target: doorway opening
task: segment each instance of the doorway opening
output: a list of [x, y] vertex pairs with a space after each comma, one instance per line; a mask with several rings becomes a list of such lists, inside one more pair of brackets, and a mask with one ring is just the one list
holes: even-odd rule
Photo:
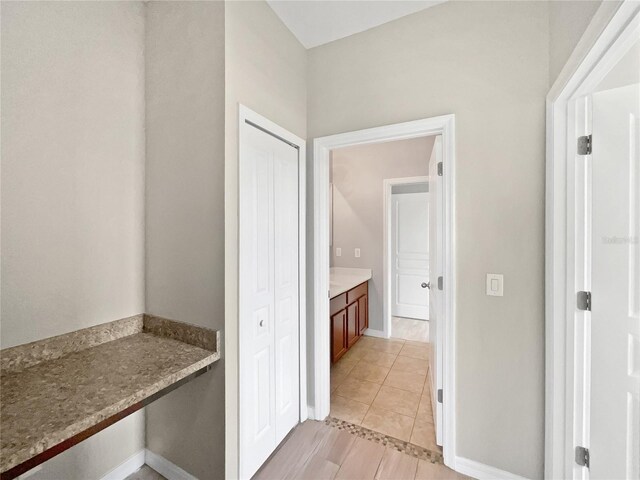
[[640, 478], [640, 118], [640, 6], [635, 2], [624, 2], [600, 32], [590, 29], [594, 35], [591, 48], [579, 65], [551, 90], [548, 100], [549, 128], [548, 132], [547, 231], [547, 331], [546, 476], [550, 478]]
[[[429, 175], [425, 176], [385, 179], [383, 183], [384, 193], [384, 264], [383, 278], [385, 286], [384, 317], [386, 336], [413, 341], [429, 342], [429, 301], [431, 285], [430, 272], [430, 242], [429, 189]], [[433, 137], [434, 144], [431, 148], [430, 158], [434, 148], [438, 148]]]
[[[313, 323], [314, 340], [313, 371], [314, 398], [313, 418], [320, 420], [330, 415], [332, 390], [344, 397], [361, 402], [362, 427], [380, 426], [372, 429], [409, 442], [420, 417], [431, 416], [432, 429], [439, 429], [438, 442], [442, 449], [445, 464], [453, 465], [455, 461], [455, 336], [454, 197], [455, 152], [454, 145], [454, 115], [439, 117], [319, 138], [314, 141], [314, 300]], [[384, 280], [384, 302], [373, 312], [371, 279], [387, 279], [386, 268], [382, 272], [361, 263], [354, 262], [352, 271], [338, 273], [353, 275], [352, 281], [361, 281], [350, 295], [352, 285], [342, 284], [346, 289], [342, 292], [334, 290], [342, 283], [332, 278], [331, 261], [346, 255], [355, 259], [366, 257], [367, 253], [363, 245], [347, 244], [336, 238], [337, 230], [334, 225], [337, 205], [342, 200], [336, 188], [336, 178], [332, 178], [331, 162], [333, 154], [347, 148], [383, 146], [401, 140], [418, 140], [430, 138], [432, 147], [423, 158], [423, 172], [406, 175], [396, 174], [385, 178], [437, 176], [440, 187], [437, 194], [441, 220], [440, 228], [434, 229], [441, 237], [437, 256], [440, 260], [437, 287], [440, 309], [439, 315], [421, 313], [439, 326], [430, 329], [431, 348], [422, 343], [389, 338], [392, 331], [390, 305], [387, 300], [390, 284]], [[345, 368], [360, 368], [359, 377], [343, 388], [331, 384], [331, 365], [341, 357], [359, 361]], [[395, 410], [406, 408], [404, 412], [392, 412], [409, 418], [414, 413], [410, 426], [394, 431], [385, 431], [383, 415], [376, 415], [376, 404], [393, 404]], [[376, 218], [383, 224], [389, 220], [384, 202], [387, 186], [381, 178], [375, 190], [380, 198]], [[392, 389], [402, 387], [416, 396], [411, 405], [401, 406]], [[429, 289], [421, 286], [428, 278], [417, 285], [422, 296], [428, 295]], [[412, 375], [423, 380], [418, 389], [417, 384], [406, 380]], [[405, 372], [391, 372], [397, 362], [403, 365]], [[385, 230], [381, 224], [377, 231], [382, 243]], [[345, 297], [342, 306], [333, 301], [344, 293]], [[371, 361], [365, 360], [366, 350], [375, 351], [370, 356]], [[382, 263], [387, 263], [388, 254], [382, 253]], [[361, 171], [352, 181], [368, 174]], [[416, 372], [405, 371], [410, 363]], [[423, 210], [428, 219], [429, 203]], [[431, 378], [427, 380], [428, 369], [432, 371]], [[345, 351], [335, 354], [343, 345]], [[352, 353], [361, 350], [362, 357]], [[360, 302], [367, 297], [366, 306]], [[389, 245], [384, 240], [385, 252]], [[425, 396], [430, 402], [422, 402]], [[438, 151], [430, 158], [429, 153]], [[346, 332], [341, 336], [340, 328]]]

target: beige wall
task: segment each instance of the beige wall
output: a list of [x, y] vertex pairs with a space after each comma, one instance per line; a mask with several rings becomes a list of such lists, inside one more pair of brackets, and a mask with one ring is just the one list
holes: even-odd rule
[[[177, 2], [147, 2], [146, 45], [146, 259], [146, 312], [219, 330], [224, 329], [224, 235], [224, 4], [220, 2]], [[148, 448], [203, 480], [223, 478], [224, 467], [224, 359], [215, 364], [213, 370], [150, 405], [147, 409], [146, 436]]]
[[[332, 152], [332, 173], [334, 192], [333, 199], [333, 232], [332, 265], [337, 267], [368, 268], [372, 269], [372, 278], [369, 283], [369, 328], [383, 331], [383, 288], [384, 284], [383, 265], [384, 224], [383, 219], [384, 206], [383, 183], [385, 179], [428, 175], [428, 164], [435, 137], [424, 137], [414, 139], [337, 149]], [[361, 248], [361, 258], [354, 257], [354, 248]], [[335, 256], [335, 247], [340, 247], [343, 253], [339, 258]]]
[[[2, 73], [1, 202], [2, 206], [1, 269], [1, 332], [3, 348], [56, 335], [140, 313], [144, 310], [144, 230], [143, 226], [144, 160], [144, 7], [138, 2], [2, 2]], [[144, 447], [144, 416], [141, 411], [44, 464], [43, 470], [32, 478], [56, 478], [79, 479], [99, 478]]]
[[550, 86], [555, 81], [577, 44], [603, 0], [572, 0], [562, 1], [556, 0], [549, 3], [549, 78]]
[[225, 13], [225, 86], [226, 90], [225, 139], [225, 347], [227, 352], [234, 352], [226, 357], [226, 424], [227, 432], [226, 455], [226, 478], [237, 478], [237, 457], [238, 357], [238, 178], [238, 104], [241, 103], [302, 138], [306, 138], [307, 113], [306, 108], [306, 51], [263, 0], [227, 3]]
[[[309, 51], [308, 133], [309, 141], [315, 137], [451, 113], [456, 115], [457, 176], [456, 180], [457, 336], [457, 454], [464, 457], [531, 478], [541, 478], [543, 469], [544, 383], [544, 307], [543, 284], [544, 246], [544, 101], [548, 88], [548, 5], [544, 2], [445, 2], [444, 4]], [[504, 273], [504, 297], [485, 296], [485, 273]]]

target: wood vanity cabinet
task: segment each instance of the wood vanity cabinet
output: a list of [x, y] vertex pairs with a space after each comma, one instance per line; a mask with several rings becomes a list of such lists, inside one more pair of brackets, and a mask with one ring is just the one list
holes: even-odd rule
[[340, 359], [361, 337], [368, 326], [368, 282], [365, 282], [330, 300], [331, 344], [331, 362], [334, 363]]

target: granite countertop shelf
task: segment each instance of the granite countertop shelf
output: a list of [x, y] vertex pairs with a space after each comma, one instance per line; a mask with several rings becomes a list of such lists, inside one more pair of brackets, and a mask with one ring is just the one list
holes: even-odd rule
[[212, 364], [220, 358], [219, 333], [213, 330], [147, 315], [132, 317], [24, 345], [0, 350], [1, 369], [0, 415], [1, 429], [0, 444], [0, 471], [2, 480], [12, 479], [138, 410], [186, 382], [209, 370]]

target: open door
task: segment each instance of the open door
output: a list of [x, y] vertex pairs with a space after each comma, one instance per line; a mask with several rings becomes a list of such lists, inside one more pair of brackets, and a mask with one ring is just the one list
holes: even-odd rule
[[436, 138], [429, 163], [429, 188], [430, 192], [429, 213], [429, 264], [430, 278], [429, 303], [429, 326], [431, 347], [430, 372], [432, 387], [432, 401], [436, 434], [436, 444], [442, 445], [442, 429], [443, 418], [442, 403], [443, 381], [443, 325], [444, 317], [443, 280], [444, 261], [443, 222], [444, 218], [443, 213], [442, 160], [442, 138], [439, 134]]
[[578, 100], [576, 109], [577, 151], [575, 156], [577, 203], [575, 220], [577, 233], [575, 323], [577, 359], [574, 376], [580, 379], [576, 384], [574, 411], [574, 434], [575, 462], [573, 468], [574, 478], [593, 479], [640, 479], [640, 111], [640, 40], [600, 83], [596, 89]]

